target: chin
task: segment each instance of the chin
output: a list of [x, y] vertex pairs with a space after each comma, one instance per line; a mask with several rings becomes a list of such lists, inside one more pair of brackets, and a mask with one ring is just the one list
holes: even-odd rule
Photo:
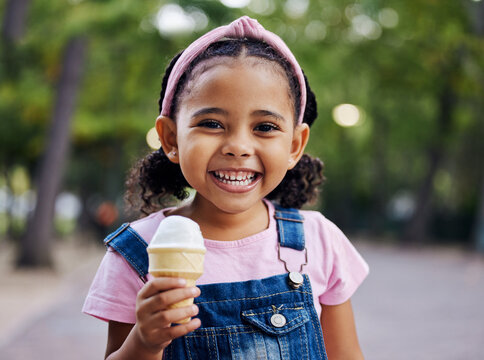
[[245, 212], [250, 210], [256, 206], [261, 202], [262, 202], [262, 199], [256, 202], [245, 203], [242, 201], [235, 199], [231, 199], [231, 200], [221, 203], [213, 203], [213, 205], [219, 209], [221, 211], [228, 214], [233, 214], [233, 215]]

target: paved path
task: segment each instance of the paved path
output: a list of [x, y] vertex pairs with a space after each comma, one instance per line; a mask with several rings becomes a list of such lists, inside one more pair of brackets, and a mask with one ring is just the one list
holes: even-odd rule
[[[104, 322], [84, 315], [80, 312], [87, 291], [104, 252], [103, 247], [84, 247], [71, 243], [55, 247], [56, 272], [41, 271], [14, 271], [8, 272], [6, 262], [11, 262], [11, 256], [3, 254], [0, 258], [0, 267], [3, 271], [0, 275], [0, 360], [24, 360], [28, 359], [49, 360], [81, 360], [102, 359], [106, 342], [107, 327]], [[14, 252], [10, 249], [0, 248], [3, 253]]]
[[353, 300], [361, 344], [368, 360], [398, 360], [402, 359], [425, 360], [484, 360], [484, 257], [460, 252], [456, 250], [439, 248], [421, 250], [386, 247], [377, 247], [373, 245], [359, 245], [359, 249], [371, 266], [371, 274], [354, 296]]
[[[362, 243], [355, 244], [371, 266], [371, 275], [353, 297], [353, 302], [360, 340], [367, 360], [398, 360], [402, 359], [425, 360], [483, 360], [484, 347], [484, 257], [447, 249], [408, 250]], [[44, 308], [42, 312], [31, 316], [8, 334], [0, 333], [0, 360], [21, 360], [33, 358], [41, 360], [62, 359], [102, 359], [106, 340], [106, 326], [103, 322], [81, 314], [80, 309], [90, 281], [95, 271], [95, 261], [82, 267], [67, 279], [59, 292], [65, 295]]]

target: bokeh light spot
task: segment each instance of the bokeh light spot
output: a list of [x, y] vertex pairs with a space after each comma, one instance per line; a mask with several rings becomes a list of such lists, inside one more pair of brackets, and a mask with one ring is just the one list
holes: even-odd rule
[[[154, 25], [162, 35], [168, 36], [182, 34], [190, 33], [196, 30], [203, 30], [208, 24], [208, 19], [205, 13], [200, 9], [193, 7], [186, 11], [180, 6], [176, 4], [166, 4], [160, 8], [154, 19]], [[147, 25], [143, 25], [145, 29]]]
[[276, 7], [273, 0], [252, 0], [249, 5], [248, 8], [252, 11], [258, 14], [267, 16], [272, 14], [276, 9]]
[[339, 125], [343, 127], [351, 127], [356, 125], [360, 123], [361, 117], [361, 113], [358, 107], [354, 105], [350, 104], [342, 104], [335, 106], [332, 112], [333, 118], [335, 122]]
[[359, 14], [352, 18], [352, 28], [357, 34], [362, 36], [368, 39], [374, 40], [378, 39], [381, 35], [382, 31], [380, 25], [374, 21], [368, 16], [363, 14]]
[[397, 12], [394, 9], [390, 8], [385, 8], [381, 10], [380, 11], [378, 15], [378, 20], [383, 27], [388, 28], [394, 28], [398, 25], [399, 21], [399, 17]]
[[234, 8], [242, 8], [247, 6], [250, 2], [250, 0], [220, 0], [221, 3], [227, 7]]
[[327, 34], [327, 32], [326, 27], [324, 23], [318, 20], [313, 20], [306, 26], [305, 30], [305, 34], [308, 39], [310, 39], [314, 41], [319, 41], [324, 40]]
[[158, 134], [155, 128], [156, 127], [152, 127], [147, 133], [146, 136], [146, 140], [149, 147], [155, 150], [157, 150], [161, 147], [161, 143], [160, 143]]
[[309, 6], [309, 0], [287, 0], [284, 5], [284, 11], [288, 17], [294, 18], [298, 18], [303, 16], [306, 12]]

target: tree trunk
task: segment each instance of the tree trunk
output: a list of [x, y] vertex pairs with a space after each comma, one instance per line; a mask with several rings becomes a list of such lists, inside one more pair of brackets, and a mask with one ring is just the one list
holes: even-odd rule
[[[456, 102], [456, 98], [451, 86], [450, 81], [451, 74], [443, 74], [448, 80], [445, 85], [439, 99], [439, 110], [437, 122], [437, 130], [436, 135], [428, 152], [428, 169], [425, 175], [417, 193], [416, 206], [414, 213], [410, 219], [403, 232], [403, 240], [408, 243], [423, 243], [427, 237], [427, 229], [432, 216], [432, 201], [435, 176], [445, 155], [445, 145], [446, 139], [451, 129], [452, 115]], [[451, 67], [450, 73], [455, 68]]]
[[29, 220], [27, 231], [20, 244], [20, 250], [16, 265], [24, 267], [49, 267], [53, 265], [51, 256], [52, 244], [52, 232], [55, 200], [60, 186], [69, 143], [70, 127], [77, 92], [81, 78], [81, 72], [86, 50], [86, 40], [82, 37], [74, 37], [69, 42], [64, 52], [62, 71], [59, 81], [51, 128], [47, 144], [47, 149], [40, 165], [37, 188], [37, 198], [36, 205], [33, 215]]
[[484, 177], [482, 177], [481, 184], [479, 207], [474, 227], [474, 241], [476, 249], [480, 252], [484, 253]]
[[25, 32], [26, 24], [26, 19], [28, 11], [30, 0], [8, 0], [6, 5], [6, 9], [4, 15], [3, 27], [2, 31], [4, 39], [12, 43], [16, 42], [22, 38]]
[[433, 187], [434, 179], [443, 157], [443, 149], [433, 149], [429, 151], [428, 162], [428, 170], [419, 188], [416, 200], [416, 207], [414, 212], [408, 223], [404, 229], [403, 238], [406, 243], [423, 243], [427, 236], [428, 225], [432, 215], [432, 207]]
[[375, 235], [380, 235], [384, 232], [386, 215], [385, 213], [385, 209], [387, 197], [387, 171], [386, 140], [388, 136], [388, 121], [377, 106], [373, 110], [375, 120], [374, 123], [374, 129], [372, 133], [372, 139], [374, 159], [373, 177], [372, 181], [373, 185], [372, 210], [371, 209], [370, 228], [371, 232]]
[[472, 24], [474, 29], [474, 33], [480, 36], [484, 36], [484, 4], [482, 1], [474, 2], [465, 2], [468, 11], [469, 17], [472, 21]]

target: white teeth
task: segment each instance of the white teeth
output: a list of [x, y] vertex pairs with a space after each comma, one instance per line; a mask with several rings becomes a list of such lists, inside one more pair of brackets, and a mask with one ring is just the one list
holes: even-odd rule
[[237, 186], [247, 186], [253, 181], [255, 177], [255, 173], [242, 172], [226, 171], [214, 171], [215, 176], [222, 182], [226, 184]]

